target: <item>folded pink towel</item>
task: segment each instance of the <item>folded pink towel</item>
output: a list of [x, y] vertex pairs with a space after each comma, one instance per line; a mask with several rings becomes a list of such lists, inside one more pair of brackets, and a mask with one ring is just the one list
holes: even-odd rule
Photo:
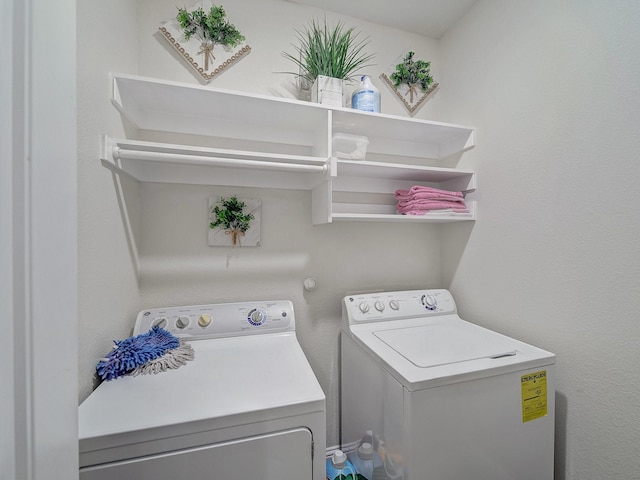
[[451, 195], [459, 197], [463, 197], [462, 192], [453, 192], [435, 188], [416, 185], [412, 187], [408, 190], [396, 190], [396, 196], [412, 196], [418, 193], [423, 194], [423, 193], [438, 194], [447, 195]]
[[422, 198], [407, 200], [397, 200], [397, 207], [410, 207], [415, 206], [419, 208], [423, 205], [429, 205], [435, 203], [447, 203], [456, 208], [460, 207], [460, 205], [465, 206], [464, 198], [452, 197], [446, 198]]
[[414, 215], [416, 216], [421, 215], [425, 215], [429, 213], [440, 213], [444, 214], [449, 213], [469, 213], [469, 210], [465, 208], [466, 209], [449, 209], [427, 210], [412, 210], [404, 212], [398, 212], [404, 215]]
[[436, 199], [456, 201], [465, 198], [461, 195], [455, 195], [455, 193], [462, 193], [460, 192], [449, 192], [445, 193], [425, 192], [418, 192], [411, 195], [395, 195], [396, 200], [401, 201], [409, 201], [417, 199]]
[[426, 213], [433, 212], [445, 213], [449, 212], [458, 213], [468, 213], [469, 211], [465, 204], [463, 192], [453, 192], [430, 187], [416, 185], [407, 190], [396, 190], [395, 195], [397, 202], [397, 212], [401, 214], [410, 215], [425, 215]]
[[435, 210], [451, 209], [453, 211], [457, 211], [464, 212], [468, 211], [466, 205], [462, 202], [432, 201], [422, 200], [417, 202], [413, 202], [409, 205], [402, 206], [398, 204], [397, 209], [398, 213], [425, 212]]

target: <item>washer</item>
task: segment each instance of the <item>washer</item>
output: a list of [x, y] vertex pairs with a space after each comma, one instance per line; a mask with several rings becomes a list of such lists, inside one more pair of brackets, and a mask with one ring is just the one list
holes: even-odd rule
[[364, 440], [373, 443], [376, 450], [374, 478], [398, 478], [414, 480], [552, 480], [554, 467], [555, 358], [553, 354], [465, 321], [458, 316], [454, 299], [447, 290], [436, 289], [352, 295], [343, 298], [343, 332], [341, 336], [341, 443], [344, 450], [353, 452]]
[[80, 480], [152, 478], [160, 480], [182, 478], [192, 480], [222, 478], [233, 480], [299, 478], [317, 480], [324, 479], [326, 411], [324, 394], [296, 338], [293, 304], [288, 301], [266, 301], [148, 309], [139, 313], [133, 335], [148, 331], [154, 325], [160, 325], [177, 336], [189, 338], [196, 358], [180, 368], [153, 375], [127, 376], [101, 384], [79, 407]]

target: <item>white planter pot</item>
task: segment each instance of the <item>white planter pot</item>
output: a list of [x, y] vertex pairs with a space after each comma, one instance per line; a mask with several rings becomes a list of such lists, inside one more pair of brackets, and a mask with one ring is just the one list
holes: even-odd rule
[[318, 103], [330, 106], [344, 107], [345, 103], [344, 97], [345, 87], [345, 81], [341, 79], [324, 76], [318, 76], [313, 85], [311, 91], [311, 98], [312, 102]]

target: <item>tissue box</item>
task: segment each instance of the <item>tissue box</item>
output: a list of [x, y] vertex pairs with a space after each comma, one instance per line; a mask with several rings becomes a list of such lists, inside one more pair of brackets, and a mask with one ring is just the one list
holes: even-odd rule
[[332, 151], [333, 156], [340, 159], [355, 160], [364, 160], [366, 156], [366, 152], [369, 142], [368, 137], [341, 133], [335, 133], [333, 136], [333, 144]]

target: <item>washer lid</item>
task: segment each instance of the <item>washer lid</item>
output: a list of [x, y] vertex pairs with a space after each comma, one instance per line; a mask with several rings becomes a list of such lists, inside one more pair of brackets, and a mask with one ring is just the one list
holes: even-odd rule
[[448, 323], [374, 331], [373, 334], [417, 367], [425, 368], [485, 358], [496, 358], [516, 355], [516, 350], [512, 342], [488, 332], [471, 329], [465, 324], [450, 322]]
[[346, 332], [353, 340], [368, 352], [373, 360], [377, 362], [409, 390], [413, 391], [549, 365], [555, 363], [554, 354], [463, 320], [454, 314], [349, 325]]

